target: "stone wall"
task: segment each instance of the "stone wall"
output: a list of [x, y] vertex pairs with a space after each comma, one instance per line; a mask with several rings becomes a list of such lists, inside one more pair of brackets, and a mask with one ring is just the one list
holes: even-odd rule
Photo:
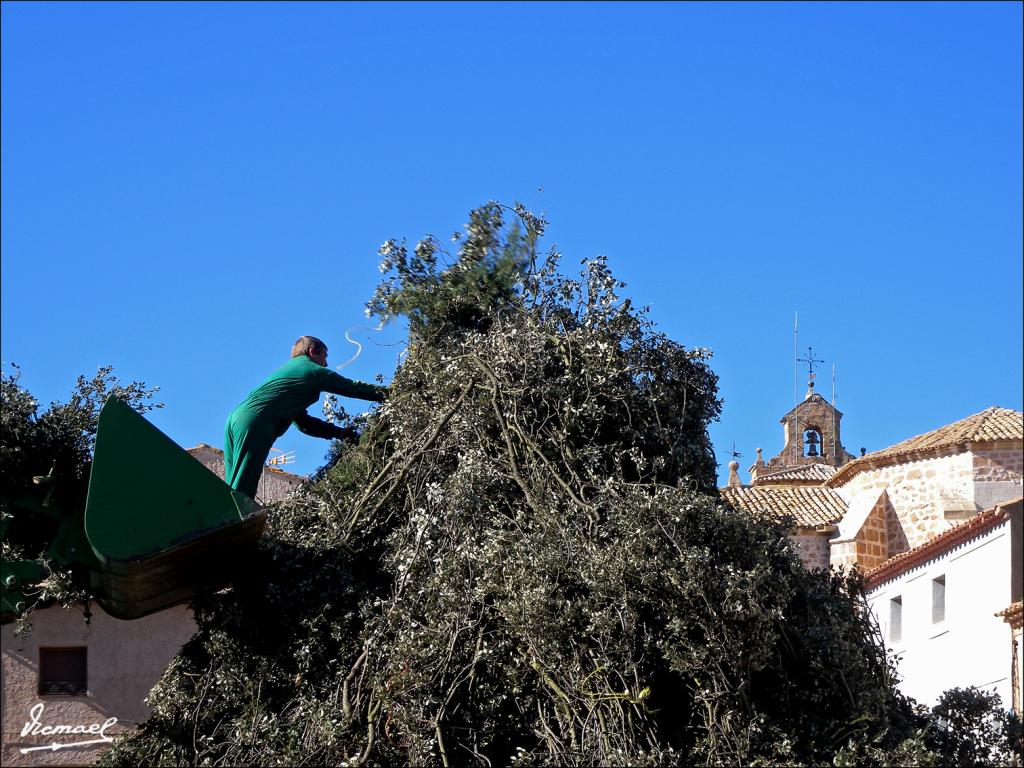
[[866, 572], [880, 565], [888, 558], [889, 554], [887, 531], [887, 511], [890, 507], [887, 494], [883, 494], [874, 507], [856, 537], [856, 544], [857, 562], [861, 569]]
[[984, 447], [977, 447], [972, 451], [974, 458], [975, 482], [984, 482], [1010, 480], [1014, 481], [1019, 485], [1024, 474], [1024, 448], [1020, 442], [1003, 442]]
[[908, 551], [910, 547], [907, 536], [899, 517], [887, 494], [885, 516], [886, 545], [887, 553], [889, 557]]
[[857, 541], [852, 539], [839, 542], [833, 542], [830, 547], [830, 565], [835, 569], [844, 569], [848, 570], [857, 564]]
[[979, 509], [987, 509], [1002, 501], [1022, 495], [1022, 476], [1024, 476], [1024, 451], [1020, 442], [1011, 442], [1007, 441], [976, 448], [973, 453], [974, 489], [973, 501]]
[[790, 540], [801, 559], [805, 567], [809, 570], [829, 568], [830, 560], [830, 551], [828, 534], [816, 532], [812, 529], [801, 528], [789, 536]]
[[949, 528], [953, 523], [944, 517], [941, 494], [967, 499], [974, 498], [974, 464], [972, 453], [960, 453], [952, 455], [914, 460], [899, 464], [861, 471], [835, 489], [848, 505], [862, 495], [869, 494], [876, 496], [882, 490], [887, 490], [892, 510], [887, 515], [887, 548], [891, 555], [922, 544]]
[[[848, 530], [844, 532], [841, 523], [840, 534], [843, 538], [833, 539], [830, 544], [829, 562], [832, 567], [842, 567], [849, 568], [856, 564], [862, 571], [868, 571], [885, 562], [892, 553], [889, 548], [889, 525], [891, 505], [886, 491], [880, 493], [876, 491], [877, 497], [873, 502], [870, 510], [861, 509], [861, 514], [865, 515], [856, 530]], [[849, 514], [842, 523], [847, 524], [851, 523]], [[858, 525], [855, 519], [853, 526]], [[851, 512], [855, 517], [857, 513]]]
[[[840, 466], [855, 458], [842, 447], [840, 425], [842, 414], [837, 411], [818, 393], [808, 393], [808, 396], [781, 420], [784, 434], [784, 446], [781, 452], [767, 463], [769, 471], [795, 466], [817, 463]], [[817, 457], [808, 457], [804, 455], [804, 434], [807, 429], [816, 429], [821, 436], [821, 444], [818, 449], [821, 454]], [[834, 447], [837, 456], [832, 456]]]
[[891, 508], [887, 513], [887, 548], [890, 556], [924, 543], [963, 519], [962, 514], [947, 513], [947, 509], [960, 510], [964, 505], [974, 512], [989, 508], [1000, 502], [1021, 495], [1024, 460], [1021, 442], [995, 443], [950, 455], [909, 460], [903, 463], [862, 471], [835, 489], [848, 505], [865, 494], [876, 494], [884, 488], [888, 491]]

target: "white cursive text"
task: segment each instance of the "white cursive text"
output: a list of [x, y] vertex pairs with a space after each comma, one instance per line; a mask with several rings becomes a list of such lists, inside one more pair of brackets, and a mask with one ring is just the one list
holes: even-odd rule
[[26, 748], [19, 750], [23, 753], [40, 749], [50, 749], [54, 750], [69, 747], [102, 742], [112, 742], [113, 738], [106, 734], [106, 730], [117, 723], [117, 717], [111, 717], [102, 723], [95, 723], [88, 725], [43, 725], [42, 720], [44, 712], [44, 703], [40, 702], [30, 709], [30, 720], [26, 722], [21, 732], [21, 737], [41, 735], [45, 736], [64, 735], [87, 735], [99, 737], [90, 741], [67, 744], [54, 744], [44, 747]]

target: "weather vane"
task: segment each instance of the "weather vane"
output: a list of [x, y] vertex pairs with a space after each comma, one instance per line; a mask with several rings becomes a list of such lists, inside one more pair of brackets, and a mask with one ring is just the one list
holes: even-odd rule
[[809, 380], [813, 380], [815, 376], [813, 369], [814, 364], [824, 362], [823, 360], [817, 359], [813, 356], [812, 347], [808, 346], [808, 353], [806, 358], [797, 358], [797, 362], [805, 362], [808, 366]]

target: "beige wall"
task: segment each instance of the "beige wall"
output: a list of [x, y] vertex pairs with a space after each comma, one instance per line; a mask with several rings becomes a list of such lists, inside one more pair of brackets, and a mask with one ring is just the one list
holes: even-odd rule
[[829, 568], [830, 560], [830, 551], [828, 534], [816, 532], [812, 529], [801, 529], [789, 537], [805, 567], [809, 570]]
[[884, 562], [889, 556], [887, 537], [887, 511], [889, 507], [887, 494], [882, 492], [857, 530], [847, 537], [833, 540], [830, 547], [830, 564], [835, 568], [849, 568], [856, 564], [864, 572], [871, 570]]
[[886, 523], [888, 552], [890, 556], [922, 544], [964, 519], [962, 512], [966, 506], [970, 514], [993, 506], [998, 503], [1021, 495], [1024, 458], [1021, 441], [1007, 442], [975, 446], [972, 450], [944, 456], [910, 460], [904, 463], [873, 469], [866, 469], [835, 489], [848, 505], [863, 496], [887, 490], [890, 502]]
[[1002, 501], [1022, 495], [1022, 476], [1024, 476], [1024, 447], [1020, 441], [995, 443], [973, 451], [974, 492], [973, 500], [979, 509], [987, 509]]
[[833, 568], [838, 569], [842, 568], [848, 570], [857, 564], [857, 544], [856, 540], [844, 540], [844, 541], [832, 543], [830, 547], [830, 563]]
[[[46, 725], [87, 726], [117, 717], [117, 723], [106, 730], [107, 734], [115, 735], [145, 719], [147, 710], [144, 699], [182, 645], [194, 634], [196, 628], [188, 607], [179, 606], [139, 619], [128, 621], [114, 619], [93, 603], [90, 623], [86, 625], [81, 608], [69, 610], [56, 606], [36, 611], [32, 618], [32, 633], [26, 638], [15, 637], [13, 623], [2, 627], [2, 682], [0, 688], [3, 745], [0, 760], [4, 766], [87, 765], [96, 759], [105, 745], [97, 745], [21, 753], [22, 748], [38, 747], [54, 743], [65, 744], [97, 738], [89, 735], [21, 735], [33, 707], [40, 703], [44, 705], [40, 722]], [[39, 646], [46, 647], [87, 647], [87, 694], [83, 696], [37, 695]]]
[[864, 495], [877, 496], [881, 490], [887, 490], [891, 509], [887, 522], [887, 549], [891, 555], [920, 545], [948, 529], [953, 523], [944, 516], [942, 495], [970, 500], [974, 497], [974, 478], [973, 455], [968, 452], [954, 455], [916, 460], [901, 464], [862, 471], [835, 489], [848, 505]]

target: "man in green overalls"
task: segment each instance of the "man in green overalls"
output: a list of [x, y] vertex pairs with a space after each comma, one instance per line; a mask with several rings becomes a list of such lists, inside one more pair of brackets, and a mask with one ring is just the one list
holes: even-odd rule
[[327, 368], [327, 347], [320, 339], [304, 335], [293, 344], [291, 360], [276, 371], [258, 387], [231, 413], [226, 423], [224, 454], [225, 458], [225, 480], [233, 488], [254, 499], [266, 459], [274, 443], [293, 423], [302, 433], [327, 439], [344, 437], [346, 430], [309, 415], [305, 410], [318, 400], [322, 391], [358, 399], [383, 402], [388, 388], [351, 380]]

